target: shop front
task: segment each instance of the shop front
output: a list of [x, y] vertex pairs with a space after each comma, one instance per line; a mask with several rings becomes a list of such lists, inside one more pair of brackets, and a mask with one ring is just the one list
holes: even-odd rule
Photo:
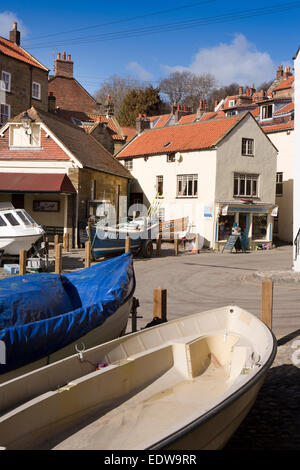
[[218, 251], [222, 250], [229, 236], [232, 232], [232, 228], [235, 222], [241, 229], [241, 235], [244, 247], [250, 250], [261, 249], [271, 249], [273, 244], [273, 219], [277, 212], [277, 207], [273, 204], [260, 205], [248, 204], [228, 204], [220, 205], [217, 207], [215, 247]]

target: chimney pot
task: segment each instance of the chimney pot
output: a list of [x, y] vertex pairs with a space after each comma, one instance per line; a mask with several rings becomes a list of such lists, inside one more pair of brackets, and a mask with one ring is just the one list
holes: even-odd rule
[[71, 60], [71, 56], [72, 55], [68, 54], [67, 59], [69, 62]]
[[20, 33], [17, 29], [17, 22], [13, 22], [13, 29], [10, 31], [9, 36], [9, 40], [19, 46], [20, 44]]
[[63, 60], [66, 60], [66, 52], [63, 52], [62, 56]]
[[61, 58], [61, 54], [59, 53], [57, 53], [57, 59], [60, 59]]

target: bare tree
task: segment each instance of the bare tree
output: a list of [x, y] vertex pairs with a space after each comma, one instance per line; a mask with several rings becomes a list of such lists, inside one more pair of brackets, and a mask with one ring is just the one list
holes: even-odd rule
[[160, 80], [159, 87], [161, 92], [167, 95], [171, 104], [176, 105], [180, 103], [191, 107], [195, 110], [198, 106], [200, 98], [207, 98], [210, 91], [215, 85], [216, 83], [214, 76], [208, 73], [207, 74], [197, 75], [189, 71], [183, 71], [181, 72], [177, 71], [169, 74], [167, 78]]
[[[105, 104], [108, 94], [111, 98], [111, 101], [114, 106], [114, 113], [116, 116], [118, 115], [124, 99], [130, 90], [137, 89], [146, 89], [146, 84], [138, 80], [129, 76], [124, 78], [118, 75], [111, 75], [106, 81], [102, 83], [101, 87], [95, 92], [95, 99], [103, 105]], [[103, 107], [103, 111], [104, 113], [104, 105]]]

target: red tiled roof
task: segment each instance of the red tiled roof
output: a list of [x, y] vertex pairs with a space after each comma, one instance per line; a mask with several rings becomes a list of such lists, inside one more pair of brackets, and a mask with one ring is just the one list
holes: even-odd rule
[[289, 121], [287, 122], [270, 126], [263, 126], [261, 127], [264, 132], [267, 133], [278, 132], [283, 131], [290, 130], [294, 129], [294, 121]]
[[172, 114], [164, 114], [166, 115], [153, 116], [149, 117], [150, 122], [157, 121], [154, 125], [153, 128], [159, 128], [164, 127], [169, 119], [170, 119], [171, 115]]
[[294, 76], [292, 76], [287, 79], [281, 82], [274, 90], [275, 92], [279, 90], [290, 88], [293, 86], [294, 78]]
[[185, 125], [170, 126], [165, 128], [148, 130], [144, 132], [132, 141], [123, 149], [117, 154], [117, 158], [156, 154], [164, 154], [168, 152], [206, 149], [211, 148], [229, 132], [246, 114], [241, 114], [233, 117], [215, 120], [211, 120]]
[[197, 113], [193, 114], [192, 114], [181, 117], [180, 121], [179, 119], [179, 124], [182, 124], [191, 123], [195, 120], [197, 115], [195, 114]]
[[278, 114], [288, 113], [294, 110], [294, 102], [291, 102], [289, 103], [285, 106], [275, 112], [274, 115], [280, 115]]
[[48, 71], [48, 68], [43, 65], [23, 48], [8, 40], [2, 37], [0, 37], [0, 53], [13, 58], [29, 64], [46, 71]]
[[258, 105], [256, 108], [251, 111], [251, 113], [254, 117], [258, 117], [260, 115], [260, 111]]
[[127, 141], [131, 140], [137, 133], [136, 128], [134, 127], [128, 127], [124, 126], [126, 127], [121, 127], [122, 131], [123, 134]]
[[120, 133], [120, 131], [117, 126], [117, 125], [112, 117], [108, 117], [103, 115], [99, 115], [89, 114], [88, 115], [94, 122], [107, 123], [108, 127], [112, 132], [112, 138], [115, 140], [125, 140], [124, 136]]

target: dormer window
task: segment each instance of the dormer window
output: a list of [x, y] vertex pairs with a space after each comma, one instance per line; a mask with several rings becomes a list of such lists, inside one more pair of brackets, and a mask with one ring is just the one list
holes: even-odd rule
[[40, 136], [40, 125], [36, 124], [31, 124], [28, 128], [24, 128], [21, 124], [10, 125], [10, 148], [17, 149], [27, 149], [25, 148], [31, 149], [35, 148], [38, 149], [41, 147]]
[[41, 85], [39, 83], [35, 82], [33, 82], [32, 85], [32, 98], [40, 100], [41, 98]]
[[261, 119], [271, 119], [273, 115], [273, 104], [266, 104], [268, 105], [263, 105], [261, 108]]
[[6, 92], [10, 92], [11, 90], [11, 74], [5, 71], [2, 71], [1, 76], [1, 84], [0, 89], [6, 91]]
[[228, 106], [231, 107], [235, 106], [235, 100], [229, 100]]

